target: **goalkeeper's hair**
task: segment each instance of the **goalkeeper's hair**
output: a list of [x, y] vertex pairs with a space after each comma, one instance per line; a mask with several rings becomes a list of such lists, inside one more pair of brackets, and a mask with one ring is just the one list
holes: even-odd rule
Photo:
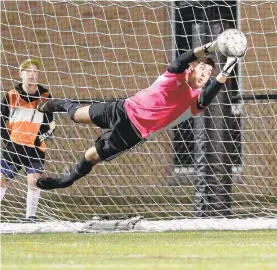
[[204, 56], [205, 57], [201, 57], [196, 60], [197, 64], [202, 63], [207, 64], [213, 67], [214, 69], [216, 65], [215, 64], [214, 60], [212, 58]]

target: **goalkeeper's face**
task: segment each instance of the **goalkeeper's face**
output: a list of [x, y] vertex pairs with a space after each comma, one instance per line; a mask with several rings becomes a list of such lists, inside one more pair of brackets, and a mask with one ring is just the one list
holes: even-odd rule
[[188, 77], [188, 82], [191, 87], [196, 89], [201, 88], [207, 83], [211, 76], [213, 69], [214, 68], [210, 65], [202, 62], [199, 63], [195, 62], [196, 63], [192, 63], [189, 70], [190, 71]]
[[39, 71], [37, 66], [32, 64], [30, 64], [26, 67], [27, 68], [22, 70], [20, 76], [24, 85], [28, 84], [26, 85], [31, 84], [37, 84], [39, 76]]

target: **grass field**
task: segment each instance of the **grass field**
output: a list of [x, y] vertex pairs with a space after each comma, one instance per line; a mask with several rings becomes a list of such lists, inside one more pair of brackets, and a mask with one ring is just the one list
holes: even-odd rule
[[19, 235], [1, 235], [2, 269], [40, 270], [49, 269], [152, 269], [230, 269], [238, 270], [243, 269], [259, 270], [266, 269], [277, 269], [277, 231], [263, 231], [219, 232], [187, 232], [165, 233], [123, 233], [101, 234], [53, 234]]

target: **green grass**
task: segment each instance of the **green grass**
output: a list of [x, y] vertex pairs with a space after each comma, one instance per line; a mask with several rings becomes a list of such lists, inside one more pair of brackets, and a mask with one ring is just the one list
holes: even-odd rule
[[58, 269], [141, 269], [211, 269], [230, 269], [234, 270], [245, 269], [257, 270], [270, 269], [277, 269], [277, 231], [261, 231], [213, 232], [187, 232], [165, 233], [128, 233], [96, 234], [53, 234], [19, 235], [1, 235], [2, 255], [2, 269], [41, 270], [47, 269], [51, 270]]

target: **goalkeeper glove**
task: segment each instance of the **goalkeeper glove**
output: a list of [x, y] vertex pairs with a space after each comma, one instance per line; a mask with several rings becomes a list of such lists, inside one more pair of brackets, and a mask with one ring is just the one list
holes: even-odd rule
[[228, 57], [226, 63], [221, 72], [222, 75], [225, 76], [229, 76], [231, 72], [237, 63], [239, 62], [240, 58]]
[[208, 43], [204, 45], [203, 46], [203, 50], [205, 54], [209, 53], [218, 49], [218, 40], [216, 39], [215, 41]]
[[56, 127], [55, 121], [52, 121], [49, 125], [49, 129], [44, 133], [39, 135], [38, 138], [40, 143], [46, 140], [47, 139], [49, 139], [53, 137], [53, 134]]

